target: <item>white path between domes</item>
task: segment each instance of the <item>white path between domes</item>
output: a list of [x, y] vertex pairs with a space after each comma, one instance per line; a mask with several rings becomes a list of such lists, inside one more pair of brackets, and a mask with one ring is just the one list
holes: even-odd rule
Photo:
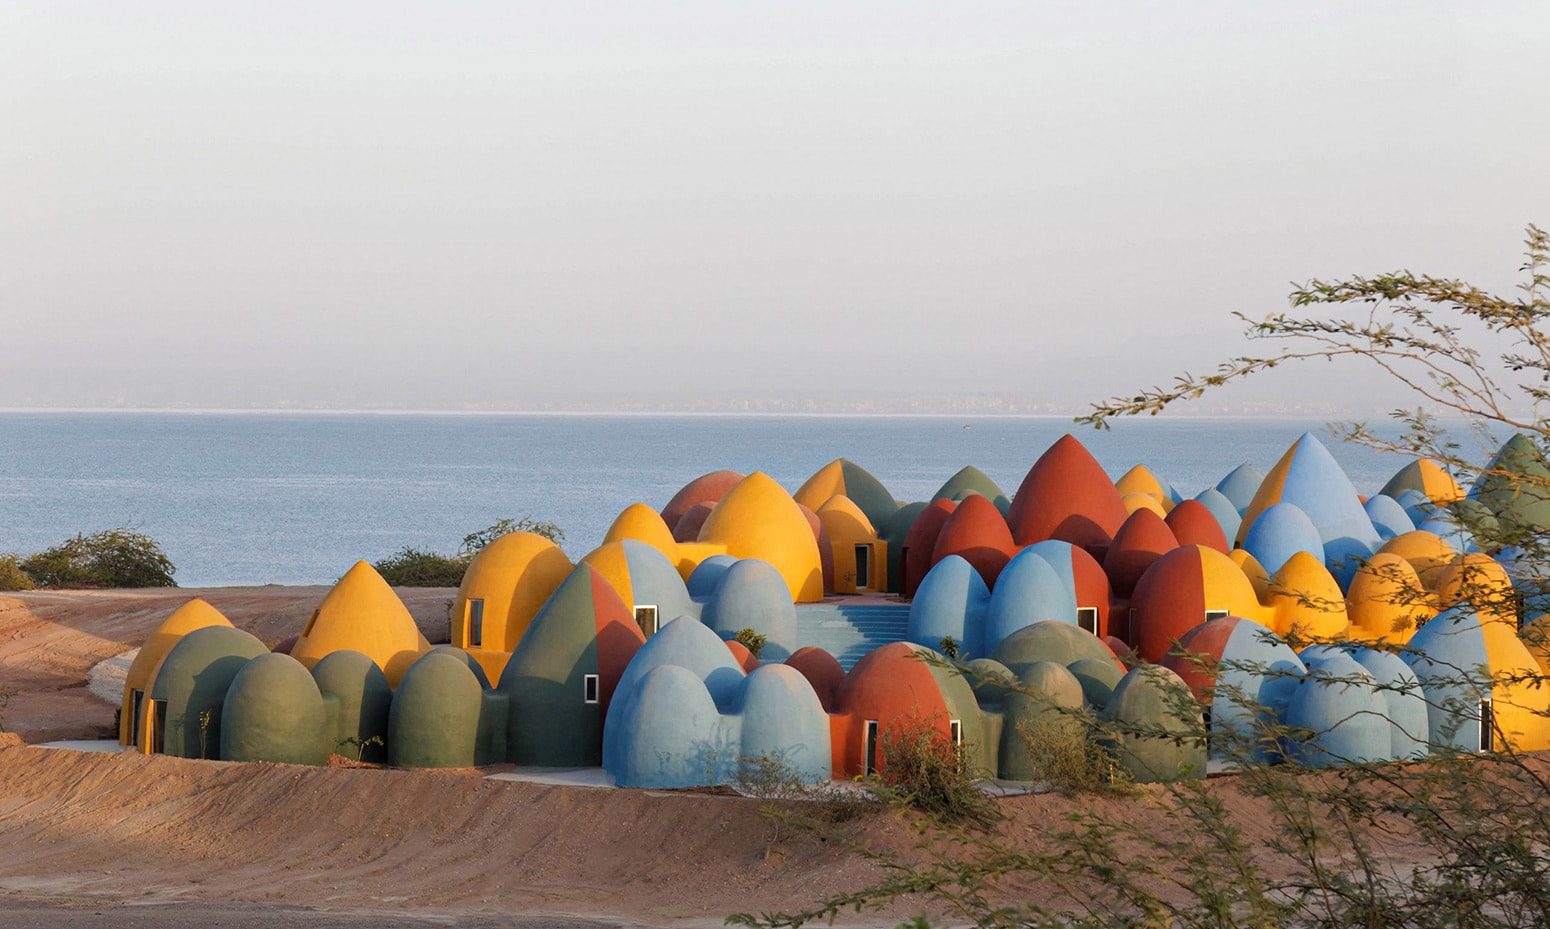
[[140, 648], [133, 648], [114, 656], [103, 660], [92, 666], [87, 675], [88, 690], [94, 696], [112, 705], [117, 705], [121, 702], [128, 669], [139, 653]]

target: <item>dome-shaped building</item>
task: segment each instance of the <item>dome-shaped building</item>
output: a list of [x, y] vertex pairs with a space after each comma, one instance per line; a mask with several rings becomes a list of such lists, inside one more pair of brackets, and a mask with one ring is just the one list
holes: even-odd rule
[[1081, 546], [1097, 557], [1101, 555], [1129, 515], [1113, 483], [1093, 456], [1077, 439], [1067, 434], [1052, 445], [1029, 470], [1015, 495], [1007, 515], [1007, 521], [1017, 545], [1026, 545], [1050, 539], [1057, 539]]
[[538, 610], [573, 568], [570, 560], [552, 540], [526, 531], [503, 534], [486, 545], [471, 559], [453, 602], [449, 643], [466, 651], [480, 663], [489, 678], [497, 681], [507, 660]]
[[119, 741], [121, 745], [137, 745], [136, 734], [140, 732], [146, 690], [158, 665], [183, 636], [197, 629], [214, 626], [232, 627], [225, 616], [201, 598], [194, 598], [186, 602], [173, 611], [146, 640], [127, 670], [121, 703], [119, 722]]
[[[594, 766], [600, 762], [603, 721], [616, 685], [645, 638], [633, 614], [606, 579], [589, 564], [578, 565], [544, 605], [509, 660], [496, 689], [509, 700], [506, 746], [507, 759], [519, 765]], [[731, 662], [730, 653], [718, 642], [719, 651]]]
[[823, 578], [818, 546], [813, 532], [796, 501], [769, 476], [756, 471], [728, 491], [705, 521], [699, 536], [703, 557], [722, 552], [740, 558], [760, 558], [775, 566], [785, 578], [794, 603], [818, 602], [823, 596]]
[[400, 677], [419, 656], [430, 649], [430, 644], [420, 632], [413, 618], [395, 593], [370, 564], [360, 560], [343, 576], [313, 613], [290, 654], [309, 669], [325, 656], [337, 650], [354, 650], [365, 654], [380, 666], [395, 689]]

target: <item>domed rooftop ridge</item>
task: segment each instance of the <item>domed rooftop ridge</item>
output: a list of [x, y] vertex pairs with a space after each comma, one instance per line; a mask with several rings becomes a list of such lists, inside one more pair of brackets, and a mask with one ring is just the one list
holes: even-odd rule
[[1097, 460], [1073, 435], [1066, 434], [1042, 454], [1023, 479], [1006, 517], [1015, 541], [1021, 545], [1057, 538], [1092, 550], [1106, 547], [1128, 516], [1120, 495]]
[[674, 540], [671, 529], [660, 515], [648, 505], [642, 502], [636, 502], [627, 507], [614, 519], [605, 535], [601, 544], [629, 539], [639, 541], [657, 550], [676, 564], [679, 544]]
[[958, 499], [967, 492], [977, 493], [992, 500], [999, 496], [1004, 496], [1002, 489], [985, 473], [973, 465], [966, 465], [945, 481], [931, 498], [932, 501], [944, 499], [951, 500]]
[[675, 527], [689, 510], [700, 503], [715, 504], [734, 486], [747, 476], [739, 472], [722, 469], [704, 474], [683, 486], [660, 511], [661, 520], [671, 529]]
[[700, 530], [699, 540], [723, 546], [727, 554], [740, 558], [760, 558], [774, 565], [785, 579], [795, 602], [817, 602], [823, 598], [823, 579], [820, 555], [814, 534], [799, 505], [777, 482], [762, 472], [754, 472], [734, 486], [713, 509]]
[[324, 598], [291, 651], [291, 655], [309, 669], [330, 652], [341, 650], [357, 650], [376, 661], [394, 686], [420, 654], [430, 650], [430, 644], [420, 632], [412, 616], [394, 591], [369, 563], [359, 560], [339, 581]]
[[841, 495], [850, 498], [866, 515], [873, 526], [880, 525], [899, 508], [898, 503], [882, 482], [860, 465], [846, 458], [838, 458], [826, 465], [811, 476], [793, 496], [797, 502], [817, 512], [831, 496]]

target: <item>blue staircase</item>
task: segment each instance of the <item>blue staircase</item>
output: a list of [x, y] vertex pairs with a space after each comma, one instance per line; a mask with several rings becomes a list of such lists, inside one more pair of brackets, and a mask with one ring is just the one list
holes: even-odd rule
[[797, 605], [797, 646], [817, 646], [832, 654], [847, 671], [866, 654], [880, 646], [903, 640], [907, 631], [910, 607], [907, 603], [865, 603], [847, 604], [843, 600]]

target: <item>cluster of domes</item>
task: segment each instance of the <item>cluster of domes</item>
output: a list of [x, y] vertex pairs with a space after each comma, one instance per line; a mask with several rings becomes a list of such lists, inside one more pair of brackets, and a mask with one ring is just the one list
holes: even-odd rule
[[[1272, 721], [1313, 735], [1254, 747], [1258, 755], [1315, 764], [1418, 757], [1439, 743], [1474, 750], [1499, 739], [1522, 748], [1550, 744], [1549, 698], [1523, 681], [1543, 672], [1544, 647], [1526, 645], [1518, 627], [1550, 628], [1526, 587], [1537, 569], [1516, 542], [1550, 526], [1550, 504], [1528, 489], [1550, 470], [1527, 439], [1513, 438], [1469, 493], [1436, 464], [1417, 460], [1364, 499], [1317, 438], [1304, 434], [1266, 474], [1245, 463], [1189, 500], [1141, 464], [1113, 481], [1076, 438], [1065, 436], [1040, 456], [1011, 498], [972, 466], [953, 474], [929, 501], [901, 502], [861, 466], [842, 458], [821, 468], [792, 495], [764, 473], [714, 472], [692, 480], [659, 511], [639, 502], [621, 511], [598, 546], [575, 563], [551, 541], [521, 531], [494, 540], [472, 560], [450, 609], [449, 646], [431, 647], [391, 588], [364, 562], [347, 571], [295, 639], [273, 653], [197, 599], [177, 610], [147, 642], [126, 681], [121, 742], [187, 756], [318, 763], [335, 751], [421, 768], [494, 764], [603, 767], [623, 786], [681, 786], [728, 781], [746, 758], [778, 756], [806, 779], [853, 776], [884, 765], [878, 749], [900, 726], [923, 725], [966, 745], [976, 768], [1012, 780], [1036, 776], [1022, 733], [1052, 712], [1081, 708], [1146, 735], [1113, 736], [1108, 747], [1116, 761], [1142, 781], [1203, 774], [1207, 757]], [[897, 630], [847, 667], [817, 643], [817, 626], [849, 622], [835, 604], [853, 601], [900, 614]], [[944, 649], [967, 661], [968, 676], [931, 657]]]

